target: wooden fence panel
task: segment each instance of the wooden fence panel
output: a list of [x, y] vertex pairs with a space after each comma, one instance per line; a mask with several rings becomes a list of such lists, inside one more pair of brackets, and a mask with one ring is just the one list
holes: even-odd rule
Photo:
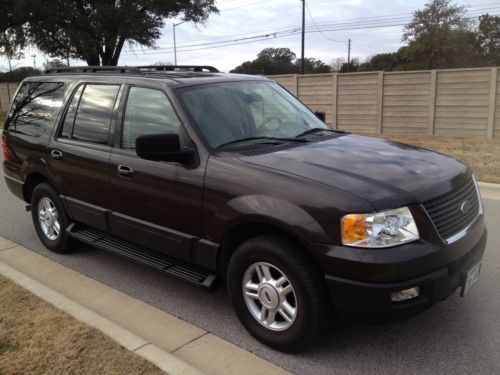
[[321, 109], [326, 111], [326, 123], [333, 128], [333, 123], [334, 109], [332, 100], [334, 88], [333, 81], [333, 74], [317, 74], [319, 75], [303, 76], [298, 76], [298, 96], [304, 104], [305, 104], [313, 111]]
[[383, 91], [383, 101], [382, 132], [385, 134], [410, 133], [417, 134], [427, 134], [428, 130], [431, 92], [431, 72], [425, 71], [426, 72], [408, 73], [401, 72], [393, 73], [385, 73]]
[[298, 79], [297, 75], [275, 75], [277, 76], [272, 76], [272, 79], [277, 82], [289, 91], [296, 96], [297, 96], [298, 86], [297, 88], [298, 83]]
[[493, 137], [497, 139], [500, 139], [500, 71], [497, 71], [496, 95], [495, 101], [494, 116], [494, 124]]
[[479, 70], [455, 70], [437, 71], [437, 78], [436, 104], [435, 117], [435, 135], [456, 135], [458, 132], [460, 135], [487, 136], [490, 90], [491, 69], [483, 69]]
[[[379, 77], [377, 72], [372, 73], [358, 74], [342, 74], [338, 76], [337, 99], [337, 128], [358, 133], [375, 133], [377, 126], [377, 98]], [[302, 99], [300, 94], [298, 98]]]
[[[381, 72], [305, 75], [280, 75], [271, 77], [304, 102], [312, 110], [325, 109], [328, 126], [358, 133], [381, 134], [395, 134], [400, 133], [468, 136], [469, 135], [500, 139], [500, 73], [497, 67], [491, 68], [404, 72]], [[19, 83], [0, 83], [0, 112], [6, 112]], [[431, 88], [435, 76], [435, 91]]]

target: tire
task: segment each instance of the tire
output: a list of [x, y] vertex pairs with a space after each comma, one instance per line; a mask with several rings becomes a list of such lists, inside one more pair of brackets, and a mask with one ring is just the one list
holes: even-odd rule
[[[264, 344], [283, 352], [297, 352], [310, 346], [329, 328], [328, 319], [330, 304], [321, 272], [314, 265], [302, 248], [294, 242], [284, 237], [276, 235], [264, 235], [250, 239], [238, 247], [229, 262], [227, 276], [227, 286], [229, 297], [240, 321], [253, 336]], [[244, 291], [250, 292], [251, 296], [245, 296]], [[282, 276], [286, 279], [284, 284]]]
[[76, 247], [77, 241], [68, 236], [66, 232], [66, 228], [70, 223], [69, 218], [55, 190], [47, 183], [40, 183], [35, 188], [32, 195], [31, 206], [32, 219], [37, 234], [42, 243], [50, 250], [57, 253], [65, 253]]

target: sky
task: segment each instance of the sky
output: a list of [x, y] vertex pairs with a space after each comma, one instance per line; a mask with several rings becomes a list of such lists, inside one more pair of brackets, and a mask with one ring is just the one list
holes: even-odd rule
[[[301, 37], [300, 33], [302, 12], [302, 4], [300, 0], [220, 0], [215, 3], [220, 10], [220, 14], [211, 14], [204, 24], [182, 23], [182, 18], [166, 20], [161, 37], [156, 43], [157, 49], [146, 48], [139, 46], [126, 46], [119, 60], [119, 65], [148, 65], [160, 62], [174, 64], [172, 24], [176, 24], [177, 65], [212, 65], [223, 71], [228, 71], [245, 61], [253, 60], [262, 49], [270, 47], [288, 47], [299, 57], [301, 52]], [[329, 65], [339, 58], [347, 59], [348, 47], [348, 40], [351, 39], [351, 57], [364, 61], [375, 54], [396, 51], [402, 44], [403, 24], [407, 23], [415, 10], [423, 8], [428, 0], [306, 0], [306, 23], [305, 58], [318, 58]], [[456, 0], [455, 4], [465, 6], [469, 17], [476, 19], [480, 14], [487, 13], [500, 15], [500, 1], [484, 0]], [[40, 69], [48, 57], [35, 49], [26, 49], [24, 59], [12, 62], [15, 67], [36, 65]], [[0, 57], [0, 71], [5, 71], [8, 66], [6, 59]], [[85, 65], [84, 61], [70, 60], [70, 65]]]

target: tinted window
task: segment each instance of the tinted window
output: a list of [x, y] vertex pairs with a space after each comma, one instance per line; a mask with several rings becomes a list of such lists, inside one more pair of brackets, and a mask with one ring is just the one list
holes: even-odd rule
[[107, 85], [87, 84], [84, 88], [76, 114], [73, 130], [72, 138], [84, 141], [97, 143], [106, 144], [108, 140], [108, 135], [114, 106], [119, 87], [118, 85]]
[[64, 138], [71, 138], [76, 113], [78, 105], [84, 85], [80, 85], [74, 95], [66, 113], [64, 121], [62, 130], [60, 136]]
[[40, 136], [50, 124], [63, 104], [64, 88], [63, 83], [47, 82], [24, 82], [15, 98], [7, 119], [6, 128], [12, 132], [16, 132], [32, 136]]
[[132, 87], [129, 92], [125, 113], [123, 127], [123, 137], [122, 144], [123, 148], [135, 148], [135, 141], [138, 136], [147, 134], [164, 133], [179, 133], [180, 122], [171, 104], [163, 92], [152, 89], [137, 87]]

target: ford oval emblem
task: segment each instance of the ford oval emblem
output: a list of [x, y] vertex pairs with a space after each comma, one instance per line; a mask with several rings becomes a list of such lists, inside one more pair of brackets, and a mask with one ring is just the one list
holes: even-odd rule
[[461, 203], [460, 207], [460, 211], [464, 214], [466, 214], [472, 207], [471, 202], [467, 200], [465, 200]]

